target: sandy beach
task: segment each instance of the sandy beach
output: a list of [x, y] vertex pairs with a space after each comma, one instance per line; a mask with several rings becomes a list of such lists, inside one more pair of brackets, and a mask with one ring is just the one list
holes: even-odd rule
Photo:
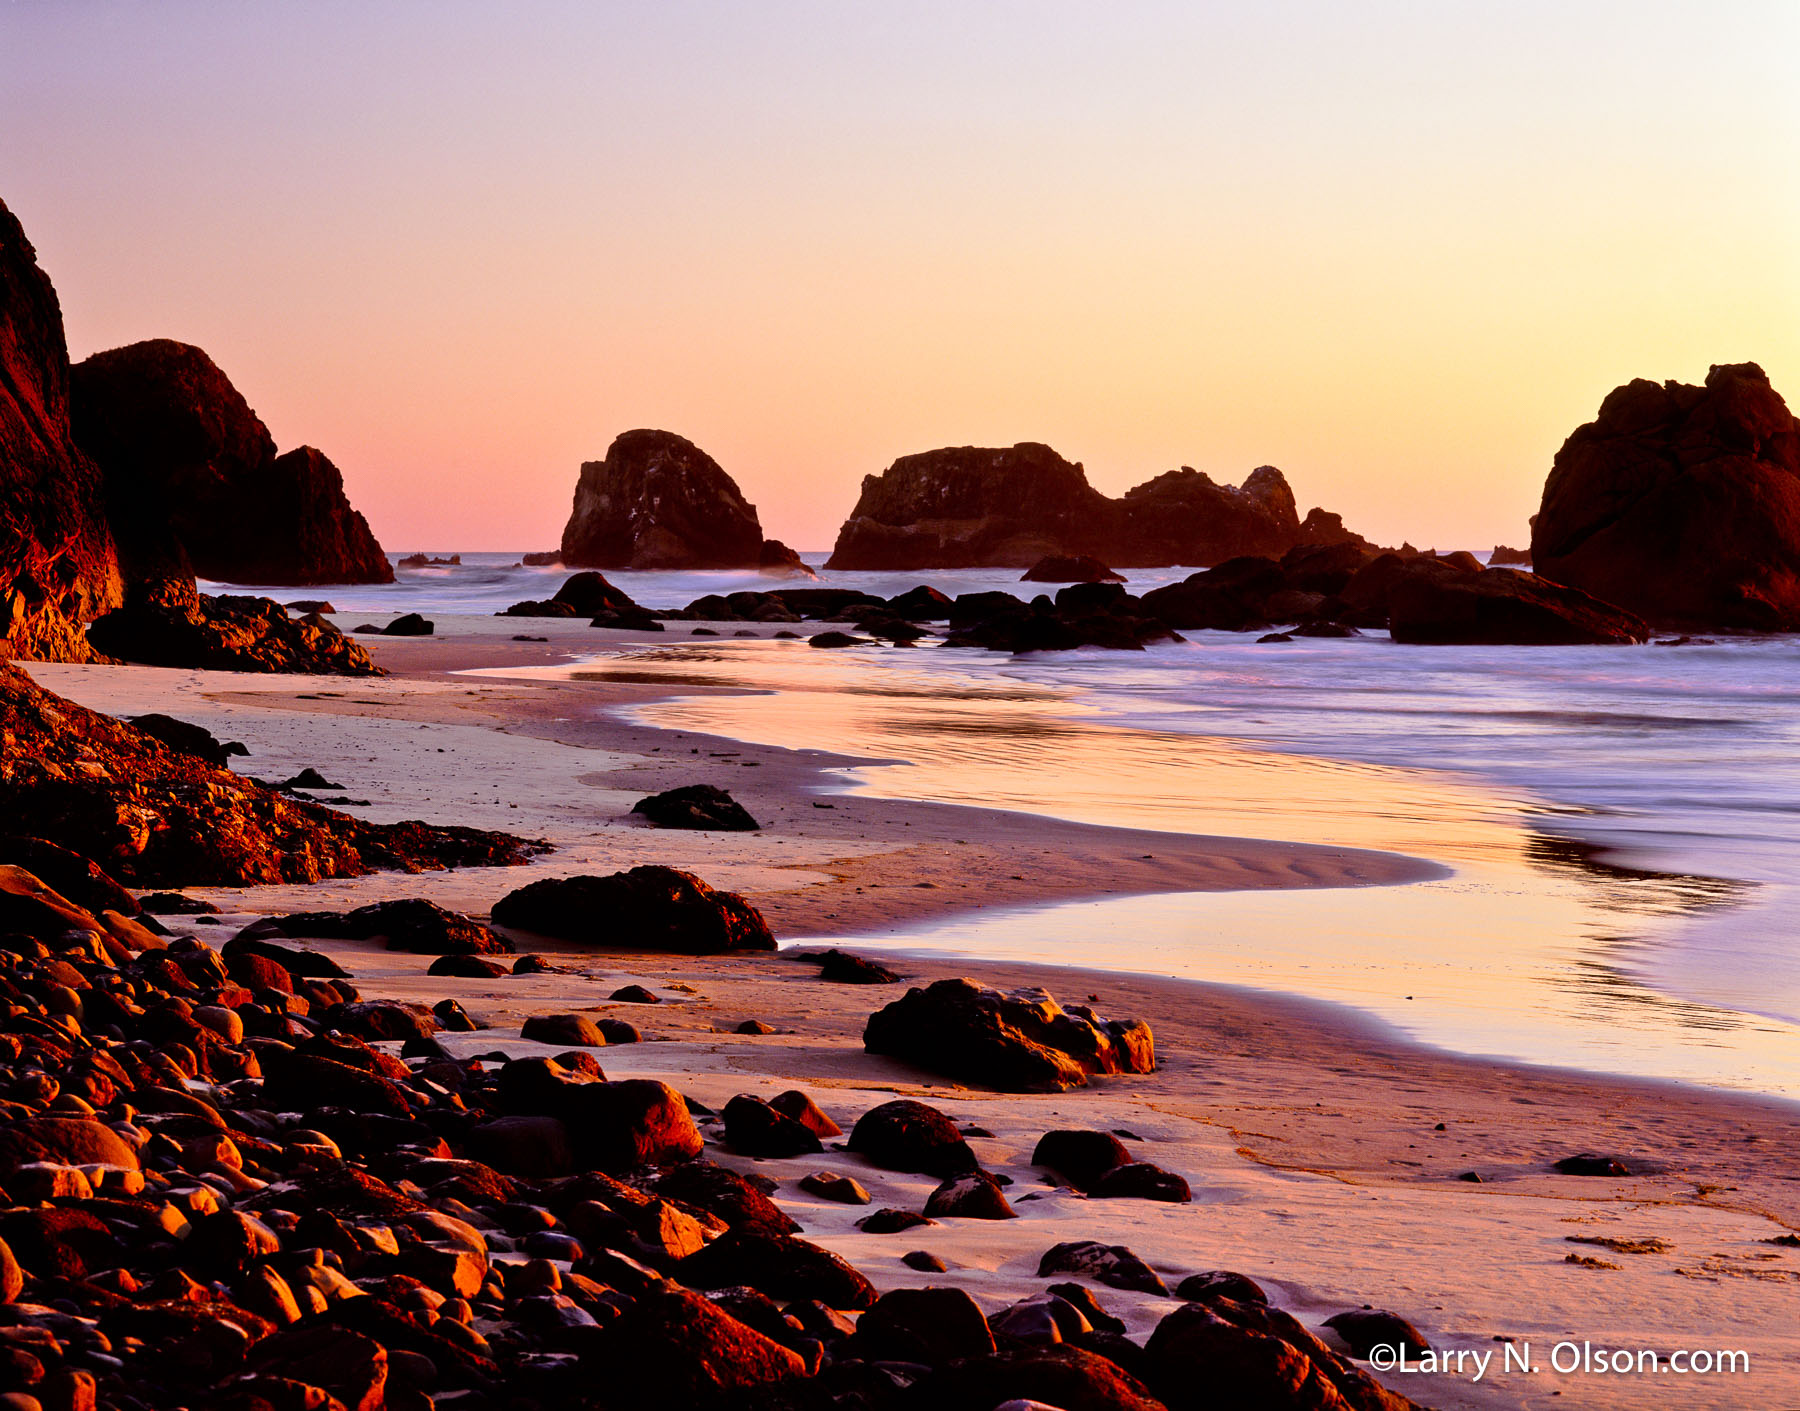
[[[480, 981], [428, 978], [426, 958], [331, 945], [366, 996], [459, 1001], [489, 1029], [444, 1039], [457, 1054], [553, 1052], [517, 1037], [529, 1014], [588, 1009], [637, 1023], [648, 1041], [599, 1051], [608, 1076], [657, 1076], [715, 1109], [732, 1096], [802, 1086], [842, 1125], [892, 1095], [917, 1096], [994, 1135], [975, 1140], [984, 1164], [1011, 1177], [1017, 1221], [951, 1221], [899, 1235], [865, 1235], [852, 1224], [865, 1211], [808, 1197], [792, 1183], [815, 1168], [853, 1173], [882, 1205], [919, 1208], [934, 1181], [878, 1170], [848, 1153], [750, 1163], [721, 1148], [709, 1156], [777, 1179], [781, 1206], [885, 1289], [934, 1282], [963, 1286], [990, 1310], [1041, 1288], [1036, 1259], [1058, 1240], [1089, 1238], [1128, 1245], [1173, 1283], [1201, 1269], [1238, 1269], [1309, 1325], [1366, 1303], [1407, 1316], [1439, 1347], [1480, 1353], [1529, 1342], [1539, 1371], [1385, 1376], [1420, 1404], [1441, 1407], [1731, 1407], [1786, 1404], [1800, 1366], [1800, 1251], [1770, 1241], [1800, 1227], [1794, 1108], [1776, 1100], [1467, 1059], [1423, 1047], [1345, 1009], [1232, 988], [1047, 965], [893, 960], [911, 983], [961, 973], [1004, 988], [1032, 985], [1154, 1026], [1160, 1068], [1055, 1096], [1003, 1095], [946, 1083], [861, 1049], [862, 1023], [900, 989], [827, 984], [791, 953], [700, 960], [624, 952], [574, 954], [521, 934], [517, 946], [552, 956], [564, 972]], [[528, 623], [545, 644], [510, 641], [519, 624], [442, 617], [433, 639], [365, 639], [391, 677], [352, 681], [153, 669], [30, 664], [40, 684], [108, 714], [169, 713], [249, 746], [239, 770], [275, 780], [311, 765], [345, 788], [368, 819], [466, 823], [550, 840], [558, 849], [526, 867], [367, 877], [302, 886], [196, 891], [221, 908], [217, 940], [251, 917], [418, 895], [482, 918], [503, 894], [535, 878], [667, 863], [750, 898], [785, 945], [909, 926], [975, 910], [1110, 895], [1286, 888], [1398, 887], [1442, 874], [1432, 860], [1351, 848], [1101, 827], [1011, 812], [821, 791], [825, 772], [850, 761], [624, 722], [608, 712], [667, 692], [666, 683], [507, 680], [466, 673], [546, 664], [607, 639], [584, 626]], [[1047, 1184], [1028, 1158], [1044, 1130], [1074, 1126], [1129, 1130], [1151, 1160], [1189, 1179], [1193, 1205], [1089, 1199]], [[1642, 1378], [1550, 1370], [1553, 1344], [1747, 1351], [1749, 1374]], [[637, 797], [696, 781], [727, 787], [764, 825], [759, 834], [708, 834], [649, 829], [627, 813]], [[1623, 1180], [1557, 1176], [1550, 1163], [1578, 1151], [1619, 1155], [1636, 1174]], [[1101, 1301], [1141, 1336], [1174, 1302], [1100, 1288]], [[898, 1260], [913, 1248], [939, 1254], [950, 1272], [923, 1276]], [[613, 1004], [604, 997], [628, 982], [652, 988], [661, 1005]], [[764, 1037], [731, 1032], [752, 1017], [775, 1027]]]

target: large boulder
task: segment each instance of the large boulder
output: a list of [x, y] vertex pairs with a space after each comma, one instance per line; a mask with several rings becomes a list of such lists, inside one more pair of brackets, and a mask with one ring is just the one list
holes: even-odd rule
[[105, 472], [108, 500], [128, 567], [139, 578], [199, 576], [220, 581], [293, 585], [393, 581], [392, 568], [361, 514], [349, 505], [338, 468], [318, 450], [304, 446], [280, 456], [265, 426], [213, 360], [198, 347], [160, 338], [96, 354], [73, 369], [71, 403], [75, 439]]
[[69, 363], [59, 301], [16, 217], [0, 202], [0, 654], [51, 660], [89, 661], [91, 652], [81, 630], [84, 622], [122, 602], [124, 585], [106, 512], [102, 474], [73, 438], [69, 413]]
[[188, 581], [167, 577], [134, 585], [128, 603], [96, 620], [87, 637], [94, 648], [122, 660], [155, 666], [262, 672], [366, 676], [383, 674], [360, 644], [322, 617], [293, 619], [281, 604], [266, 597], [198, 594]]
[[761, 565], [763, 536], [755, 508], [746, 501], [730, 476], [709, 456], [683, 437], [659, 430], [633, 430], [615, 437], [604, 460], [583, 463], [561, 546], [561, 561], [571, 567], [650, 569], [697, 568], [755, 568]]
[[1650, 631], [1642, 619], [1588, 594], [1508, 567], [1469, 572], [1437, 560], [1421, 560], [1413, 569], [1398, 576], [1387, 593], [1389, 632], [1396, 642], [1423, 644], [1561, 645], [1637, 643], [1645, 640]]
[[1703, 386], [1634, 380], [1605, 397], [1596, 420], [1575, 430], [1556, 455], [1533, 526], [1530, 557], [1539, 574], [1621, 606], [1655, 624], [1703, 629], [1795, 630], [1800, 627], [1800, 424], [1756, 364], [1713, 366]]
[[660, 951], [694, 955], [741, 950], [774, 950], [776, 943], [762, 915], [738, 894], [715, 890], [691, 874], [662, 866], [642, 866], [604, 877], [584, 876], [541, 880], [507, 894], [491, 910], [497, 924], [586, 945]]
[[418, 823], [376, 824], [292, 797], [168, 747], [141, 730], [47, 692], [14, 667], [0, 666], [0, 811], [13, 827], [91, 859], [128, 886], [236, 886], [360, 875], [381, 868], [416, 872], [436, 867], [520, 863], [545, 847], [506, 834]]
[[1154, 1044], [1149, 1026], [1141, 1020], [1106, 1020], [1085, 1005], [1064, 1010], [1047, 992], [1036, 989], [1005, 993], [966, 979], [951, 979], [916, 988], [871, 1016], [863, 1034], [866, 1051], [892, 1056], [945, 1075], [1007, 1091], [1058, 1091], [1085, 1085], [1090, 1074], [1148, 1072], [1155, 1069]]
[[605, 1369], [606, 1404], [624, 1411], [661, 1411], [665, 1408], [729, 1408], [739, 1406], [760, 1389], [803, 1378], [807, 1367], [800, 1356], [722, 1310], [715, 1302], [684, 1289], [664, 1285], [641, 1293], [621, 1318], [612, 1323], [596, 1352]]
[[[1047, 559], [1100, 561], [1083, 567], [1077, 577], [1087, 578], [1105, 566], [1208, 565], [1248, 553], [1278, 557], [1295, 546], [1352, 537], [1337, 517], [1316, 510], [1302, 523], [1284, 475], [1272, 466], [1255, 469], [1241, 486], [1221, 485], [1189, 466], [1158, 476], [1112, 500], [1088, 484], [1083, 468], [1039, 443], [1022, 443], [1009, 448], [949, 448], [899, 458], [882, 475], [865, 477], [859, 501], [842, 527], [828, 568], [881, 570], [981, 567], [1035, 568]], [[1067, 568], [1037, 570], [1061, 576]]]

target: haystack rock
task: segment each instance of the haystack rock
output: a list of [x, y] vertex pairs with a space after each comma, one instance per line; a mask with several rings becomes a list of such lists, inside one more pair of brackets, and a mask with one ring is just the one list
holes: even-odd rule
[[219, 367], [199, 348], [169, 340], [152, 340], [94, 355], [72, 370], [71, 414], [77, 443], [104, 469], [111, 519], [120, 532], [128, 574], [140, 578], [184, 577], [191, 573], [213, 580], [287, 585], [393, 581], [393, 571], [362, 515], [349, 505], [338, 468], [316, 448], [302, 447], [279, 456], [268, 430]]
[[900, 458], [881, 475], [865, 477], [858, 503], [841, 529], [828, 568], [882, 570], [982, 567], [1029, 568], [1047, 558], [1092, 558], [1117, 567], [1209, 565], [1244, 554], [1279, 556], [1297, 545], [1353, 538], [1337, 517], [1315, 509], [1302, 526], [1286, 478], [1275, 467], [1258, 467], [1241, 486], [1220, 485], [1191, 467], [1165, 473], [1112, 500], [1088, 484], [1083, 467], [1039, 443], [1023, 443], [1010, 448], [951, 448]]
[[58, 299], [16, 217], [0, 202], [0, 654], [82, 662], [90, 656], [80, 625], [123, 600], [123, 586], [113, 540], [106, 520], [100, 472], [72, 439], [69, 414], [69, 363]]
[[1704, 629], [1792, 630], [1800, 627], [1800, 424], [1757, 364], [1712, 366], [1704, 386], [1634, 380], [1606, 396], [1596, 420], [1574, 431], [1555, 458], [1534, 523], [1530, 557], [1539, 574], [1630, 610], [1653, 624]]
[[748, 503], [731, 477], [708, 455], [686, 439], [669, 432], [648, 429], [624, 432], [613, 441], [604, 460], [583, 463], [560, 550], [561, 561], [568, 567], [631, 569], [703, 569], [758, 568], [763, 564], [764, 538], [755, 507]]

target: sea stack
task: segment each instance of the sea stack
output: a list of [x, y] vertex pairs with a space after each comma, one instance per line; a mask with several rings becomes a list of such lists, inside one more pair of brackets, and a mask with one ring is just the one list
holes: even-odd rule
[[314, 447], [302, 447], [280, 456], [266, 427], [216, 363], [198, 347], [160, 338], [97, 354], [73, 370], [71, 405], [76, 441], [104, 470], [110, 511], [130, 576], [149, 579], [195, 575], [220, 581], [291, 586], [393, 581], [393, 570], [362, 515], [349, 506], [338, 467]]
[[83, 662], [91, 656], [82, 631], [83, 622], [119, 604], [124, 593], [115, 547], [106, 518], [100, 471], [73, 441], [69, 415], [69, 362], [58, 298], [17, 218], [0, 202], [0, 654]]
[[1277, 558], [1293, 547], [1354, 539], [1338, 517], [1316, 509], [1302, 523], [1285, 477], [1276, 467], [1259, 467], [1239, 486], [1221, 485], [1190, 466], [1164, 473], [1113, 500], [1088, 484], [1083, 466], [1038, 443], [1022, 443], [1009, 448], [950, 448], [902, 457], [879, 476], [865, 477], [859, 501], [841, 529], [828, 568], [892, 570], [983, 567], [1029, 568], [1046, 558], [1092, 558], [1117, 567], [1207, 566], [1247, 554]]
[[1800, 627], [1800, 425], [1758, 364], [1713, 365], [1703, 386], [1636, 379], [1607, 395], [1595, 420], [1575, 430], [1556, 455], [1533, 526], [1531, 559], [1539, 575], [1619, 605], [1658, 625], [1703, 629], [1793, 630]]
[[762, 567], [765, 541], [755, 507], [745, 499], [735, 482], [709, 455], [681, 436], [664, 431], [639, 428], [615, 437], [604, 460], [582, 464], [570, 518], [563, 533], [560, 556], [567, 567], [610, 569], [752, 569]]

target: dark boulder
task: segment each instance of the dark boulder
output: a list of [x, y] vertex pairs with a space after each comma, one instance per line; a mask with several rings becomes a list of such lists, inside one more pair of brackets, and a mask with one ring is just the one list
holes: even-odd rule
[[109, 909], [129, 918], [146, 911], [161, 915], [173, 910], [217, 911], [210, 904], [181, 897], [179, 907], [159, 901], [170, 894], [147, 896], [140, 901], [91, 860], [43, 838], [8, 835], [0, 836], [0, 865], [22, 868], [62, 897], [96, 916]]
[[1048, 1132], [1039, 1139], [1032, 1153], [1031, 1164], [1050, 1168], [1079, 1190], [1090, 1190], [1108, 1172], [1131, 1162], [1130, 1153], [1118, 1137], [1109, 1132], [1079, 1129], [1062, 1129]]
[[542, 880], [507, 894], [492, 909], [493, 920], [502, 925], [592, 946], [611, 946], [689, 954], [711, 954], [739, 950], [774, 950], [776, 943], [760, 913], [736, 893], [717, 891], [688, 873], [661, 866], [642, 866], [604, 877], [586, 876]]
[[697, 1160], [674, 1166], [660, 1177], [655, 1188], [663, 1198], [707, 1211], [731, 1226], [770, 1235], [795, 1234], [801, 1227], [787, 1215], [758, 1186], [739, 1173], [707, 1161]]
[[1193, 1198], [1186, 1178], [1148, 1162], [1130, 1162], [1108, 1170], [1091, 1188], [1090, 1193], [1097, 1198], [1138, 1198], [1173, 1203], [1189, 1203]]
[[1103, 607], [1063, 610], [1046, 598], [1021, 608], [991, 616], [966, 627], [954, 627], [943, 645], [1020, 653], [1097, 647], [1114, 650], [1142, 650], [1148, 645], [1182, 640], [1165, 622], [1128, 611], [1114, 612]]
[[1041, 1257], [1038, 1270], [1039, 1277], [1068, 1273], [1092, 1278], [1111, 1287], [1167, 1297], [1168, 1291], [1159, 1274], [1126, 1246], [1109, 1246], [1092, 1240], [1063, 1242], [1054, 1246]]
[[1561, 1158], [1554, 1163], [1554, 1169], [1561, 1174], [1596, 1177], [1625, 1177], [1632, 1174], [1624, 1162], [1613, 1157], [1584, 1153]]
[[873, 1287], [867, 1279], [839, 1256], [798, 1237], [771, 1235], [738, 1226], [680, 1262], [676, 1275], [684, 1284], [703, 1289], [745, 1285], [781, 1300], [817, 1299], [833, 1309], [856, 1310], [869, 1308], [877, 1298]]
[[1241, 631], [1264, 627], [1270, 620], [1270, 599], [1289, 585], [1282, 566], [1269, 557], [1237, 557], [1190, 576], [1182, 582], [1151, 590], [1142, 596], [1142, 611], [1175, 628]]
[[[1104, 1356], [1073, 1346], [1060, 1344], [1045, 1346], [1012, 1347], [983, 1356], [960, 1359], [935, 1371], [915, 1388], [916, 1404], [942, 1411], [994, 1411], [1003, 1406], [1055, 1408], [1059, 1411], [1169, 1411], [1138, 1379]], [[1220, 1409], [1236, 1404], [1220, 1402]]]
[[1021, 581], [1057, 583], [1123, 583], [1127, 580], [1099, 560], [1087, 555], [1049, 555], [1037, 561], [1022, 576]]
[[866, 1051], [893, 1056], [940, 1073], [1007, 1091], [1058, 1091], [1085, 1085], [1091, 1073], [1151, 1072], [1155, 1069], [1154, 1045], [1149, 1026], [1140, 1020], [1107, 1021], [1085, 1005], [1063, 1010], [1046, 992], [1035, 990], [1006, 994], [963, 978], [908, 990], [907, 995], [871, 1016], [863, 1034]]
[[1488, 556], [1487, 566], [1514, 566], [1528, 569], [1532, 567], [1531, 553], [1527, 550], [1521, 550], [1503, 545], [1497, 545]]
[[559, 588], [552, 601], [568, 605], [576, 615], [591, 618], [603, 612], [643, 612], [642, 608], [629, 595], [595, 571], [584, 571], [572, 575]]
[[349, 506], [339, 469], [318, 450], [304, 446], [279, 457], [266, 429], [217, 365], [199, 348], [167, 340], [152, 340], [94, 355], [72, 369], [72, 422], [77, 440], [105, 473], [110, 510], [129, 568], [140, 577], [197, 575], [225, 582], [292, 585], [393, 581], [393, 571], [362, 515]]
[[512, 943], [461, 913], [452, 912], [424, 898], [405, 898], [366, 905], [345, 913], [318, 912], [293, 914], [273, 920], [274, 934], [325, 939], [347, 939], [382, 942], [390, 950], [429, 955], [476, 955], [511, 954]]
[[637, 800], [631, 811], [659, 827], [693, 830], [756, 831], [760, 827], [753, 817], [724, 790], [710, 785], [689, 785], [666, 791]]
[[231, 757], [247, 755], [248, 749], [239, 742], [221, 742], [203, 727], [161, 713], [129, 717], [131, 723], [171, 748], [217, 766], [225, 766]]
[[848, 1149], [887, 1169], [920, 1172], [946, 1178], [966, 1174], [979, 1168], [978, 1160], [953, 1122], [937, 1109], [910, 1099], [896, 1099], [873, 1108], [856, 1122], [848, 1142]]
[[1386, 1310], [1356, 1309], [1340, 1313], [1323, 1321], [1324, 1325], [1337, 1333], [1351, 1350], [1351, 1355], [1365, 1361], [1376, 1348], [1404, 1349], [1409, 1356], [1416, 1359], [1431, 1350], [1429, 1343], [1407, 1319]]
[[815, 571], [805, 563], [798, 552], [779, 540], [765, 539], [759, 549], [758, 566], [762, 572], [773, 575], [809, 578], [817, 578]]
[[292, 618], [277, 601], [260, 597], [199, 594], [189, 585], [169, 579], [134, 587], [126, 604], [93, 622], [87, 637], [95, 649], [125, 661], [157, 666], [278, 673], [331, 674], [361, 676], [382, 674], [358, 643], [321, 618], [314, 621]]
[[1190, 1275], [1182, 1280], [1176, 1290], [1176, 1296], [1184, 1300], [1205, 1302], [1223, 1298], [1242, 1304], [1267, 1304], [1269, 1300], [1263, 1288], [1246, 1275], [1229, 1270], [1213, 1270]]
[[800, 1122], [776, 1110], [769, 1104], [751, 1095], [740, 1094], [731, 1099], [723, 1109], [726, 1142], [742, 1155], [763, 1158], [785, 1158], [817, 1153], [823, 1150], [819, 1136]]
[[802, 1091], [794, 1089], [784, 1092], [769, 1100], [768, 1107], [795, 1121], [820, 1138], [829, 1138], [843, 1135], [839, 1124], [823, 1111], [812, 1098]]
[[594, 1375], [604, 1377], [605, 1405], [624, 1411], [662, 1411], [673, 1406], [703, 1411], [726, 1411], [748, 1405], [757, 1393], [801, 1379], [808, 1369], [801, 1356], [735, 1317], [713, 1301], [684, 1289], [663, 1285], [643, 1291], [592, 1346], [587, 1359]]
[[899, 982], [901, 975], [874, 961], [833, 948], [815, 957], [820, 965], [820, 979], [834, 983], [857, 984], [886, 984]]
[[853, 1346], [857, 1354], [871, 1361], [909, 1362], [937, 1368], [960, 1358], [992, 1354], [996, 1345], [985, 1316], [970, 1294], [956, 1288], [928, 1287], [920, 1289], [896, 1289], [882, 1295], [858, 1320]]
[[633, 430], [615, 437], [604, 460], [583, 464], [560, 550], [562, 561], [572, 567], [652, 569], [758, 567], [764, 541], [756, 512], [719, 464], [686, 439], [665, 431]]
[[1008, 1219], [1018, 1218], [996, 1179], [986, 1171], [973, 1171], [949, 1178], [933, 1191], [927, 1201], [924, 1212], [927, 1216], [935, 1218]]
[[1633, 615], [1580, 591], [1506, 567], [1474, 572], [1448, 565], [1441, 569], [1417, 569], [1399, 576], [1388, 591], [1389, 629], [1394, 641], [1417, 644], [1567, 645], [1639, 643], [1648, 639], [1649, 627]]
[[680, 1094], [664, 1083], [646, 1079], [629, 1079], [620, 1081], [582, 1084], [568, 1088], [561, 1114], [569, 1127], [579, 1159], [587, 1166], [612, 1174], [647, 1166], [664, 1166], [691, 1160], [702, 1151], [702, 1139]]
[[1757, 364], [1712, 366], [1703, 386], [1635, 380], [1606, 396], [1596, 420], [1575, 430], [1556, 455], [1533, 526], [1530, 558], [1541, 576], [1610, 602], [1659, 626], [1707, 629], [1793, 630], [1800, 627], [1800, 424]]
[[435, 631], [435, 624], [416, 612], [403, 614], [390, 621], [382, 630], [383, 635], [404, 636], [426, 636], [433, 635]]

